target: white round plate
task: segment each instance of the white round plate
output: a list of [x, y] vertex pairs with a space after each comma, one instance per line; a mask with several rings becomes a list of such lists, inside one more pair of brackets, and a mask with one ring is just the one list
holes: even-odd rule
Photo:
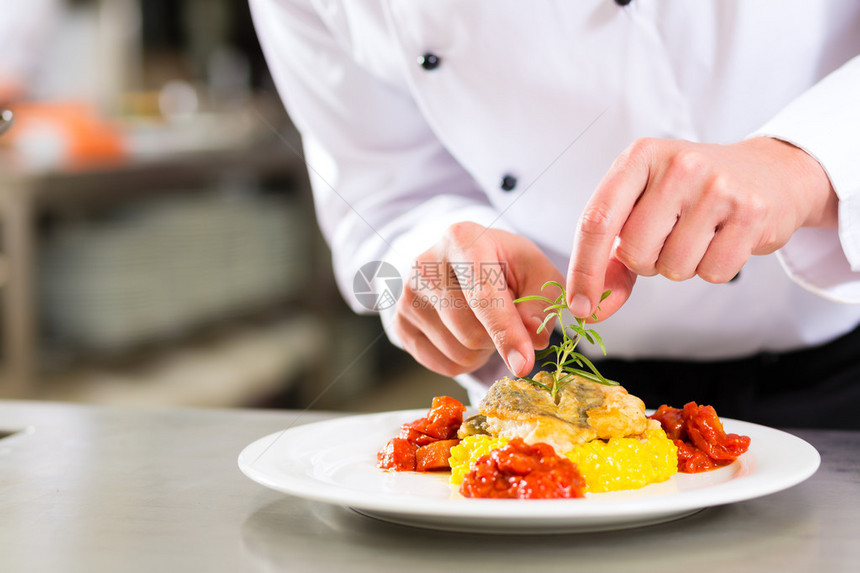
[[490, 533], [530, 533], [573, 532], [628, 528], [676, 519], [708, 507], [747, 500], [784, 490], [810, 477], [820, 465], [820, 455], [811, 445], [793, 435], [764, 426], [723, 418], [725, 431], [751, 436], [750, 450], [729, 466], [701, 474], [679, 474], [665, 482], [627, 491], [586, 495], [585, 499], [543, 500], [492, 500], [463, 498], [448, 482], [449, 473], [389, 472], [376, 468], [376, 454], [398, 430], [400, 425], [426, 415], [426, 410], [409, 410], [347, 417], [295, 427], [263, 437], [247, 446], [239, 455], [238, 464], [243, 473], [260, 484], [298, 497], [351, 507], [362, 514], [397, 523], [442, 530]]

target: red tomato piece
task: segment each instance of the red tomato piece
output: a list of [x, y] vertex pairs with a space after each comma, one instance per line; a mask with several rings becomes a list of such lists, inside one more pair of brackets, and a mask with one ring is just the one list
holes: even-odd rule
[[662, 404], [651, 418], [659, 421], [669, 437], [674, 440], [678, 448], [678, 470], [685, 473], [695, 473], [709, 470], [729, 464], [748, 449], [750, 442], [750, 437], [733, 434], [726, 434], [714, 408], [710, 406], [700, 406], [693, 402], [689, 402], [681, 409], [673, 408]]
[[377, 453], [377, 466], [382, 469], [390, 469], [398, 471], [414, 471], [416, 468], [416, 456], [417, 446], [402, 438], [393, 438]]
[[416, 451], [416, 471], [428, 471], [450, 469], [450, 465], [449, 461], [451, 448], [459, 443], [460, 439], [453, 439], [449, 440], [440, 440], [418, 448]]
[[569, 459], [558, 456], [550, 445], [542, 443], [528, 445], [521, 438], [516, 438], [504, 447], [493, 451], [476, 462], [462, 483], [460, 492], [464, 497], [538, 499], [583, 497], [585, 482], [575, 465]]
[[683, 473], [697, 473], [706, 471], [718, 467], [710, 457], [690, 443], [679, 440], [674, 441], [678, 449], [678, 470]]
[[406, 425], [411, 429], [439, 440], [452, 439], [456, 437], [457, 431], [462, 423], [465, 407], [456, 399], [446, 396], [440, 396], [433, 399], [430, 410], [426, 416]]
[[[385, 447], [378, 452], [378, 467], [400, 471], [424, 471], [449, 468], [450, 447], [457, 443], [456, 436], [462, 421], [465, 408], [458, 400], [445, 396], [434, 398], [426, 416], [402, 425], [396, 437], [389, 441]], [[431, 446], [435, 447], [423, 451], [420, 464], [417, 452]], [[445, 444], [434, 446], [437, 442], [454, 441], [449, 445]]]
[[736, 457], [747, 451], [751, 442], [751, 438], [749, 436], [734, 434], [727, 434], [725, 440], [725, 445], [727, 449], [733, 453]]
[[663, 404], [657, 410], [650, 418], [660, 421], [663, 428], [669, 439], [676, 440], [683, 439], [684, 433], [684, 422], [682, 410]]
[[424, 446], [437, 440], [437, 438], [421, 432], [412, 426], [424, 419], [420, 419], [413, 422], [402, 425], [397, 437], [405, 439], [417, 446]]

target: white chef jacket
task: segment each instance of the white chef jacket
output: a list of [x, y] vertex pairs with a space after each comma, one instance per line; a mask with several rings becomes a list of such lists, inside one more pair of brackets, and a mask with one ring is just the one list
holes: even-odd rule
[[[751, 257], [734, 283], [714, 285], [697, 278], [677, 283], [662, 277], [640, 277], [626, 306], [598, 327], [610, 356], [628, 358], [718, 359], [799, 348], [824, 342], [853, 329], [860, 321], [860, 178], [860, 2], [787, 0], [703, 1], [634, 0], [626, 7], [609, 0], [548, 1], [484, 0], [251, 0], [255, 22], [270, 68], [289, 113], [302, 133], [320, 225], [332, 248], [335, 273], [342, 292], [355, 310], [364, 311], [352, 292], [355, 273], [366, 261], [385, 260], [396, 264], [405, 278], [415, 257], [435, 243], [451, 223], [469, 221], [522, 234], [537, 243], [562, 272], [566, 271], [578, 216], [612, 161], [634, 140], [645, 136], [727, 144], [760, 134], [783, 139], [807, 151], [822, 164], [839, 198], [839, 230], [800, 229], [777, 255]], [[459, 380], [472, 390], [476, 378], [487, 383], [505, 372], [497, 356], [484, 369]], [[509, 192], [500, 183], [507, 174], [517, 180]], [[394, 309], [382, 312], [385, 325]]]

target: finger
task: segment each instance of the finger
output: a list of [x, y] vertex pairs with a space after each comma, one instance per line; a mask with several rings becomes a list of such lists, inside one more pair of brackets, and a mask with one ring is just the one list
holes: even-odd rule
[[496, 349], [505, 361], [510, 371], [520, 377], [530, 372], [534, 361], [534, 346], [518, 312], [508, 290], [497, 290], [481, 280], [462, 285], [465, 297], [477, 301], [493, 301], [493, 304], [477, 304], [472, 306], [472, 311], [492, 340]]
[[[473, 370], [468, 369], [456, 363], [449, 358], [432, 343], [429, 338], [409, 321], [398, 319], [396, 331], [405, 350], [420, 364], [430, 370], [445, 376], [453, 377]], [[486, 358], [488, 359], [491, 353], [489, 351]]]
[[467, 301], [459, 288], [449, 288], [440, 293], [440, 305], [437, 310], [442, 326], [450, 332], [464, 348], [471, 350], [494, 350], [494, 343], [473, 312], [470, 307], [474, 304], [492, 304], [492, 301]]
[[[501, 263], [497, 241], [510, 242], [522, 241], [521, 237], [505, 233], [493, 233], [494, 240], [482, 235], [477, 238], [457, 237], [451, 241], [450, 260], [456, 260], [465, 263], [461, 268], [470, 270], [457, 276], [463, 296], [470, 301], [470, 309], [493, 341], [495, 347], [506, 363], [510, 371], [517, 376], [524, 376], [530, 372], [534, 362], [534, 346], [514, 302], [506, 283], [500, 284], [482, 271], [491, 263]], [[468, 232], [471, 228], [455, 227], [454, 232]]]
[[[544, 325], [544, 321], [546, 318], [546, 313], [541, 317], [532, 314], [526, 309], [520, 309], [520, 306], [525, 303], [518, 303], [517, 308], [529, 335], [534, 350], [544, 350], [549, 344], [552, 333], [556, 323], [556, 319], [552, 318]], [[540, 309], [546, 308], [546, 304]]]
[[596, 321], [590, 314], [587, 318], [587, 322], [595, 322], [603, 320], [610, 317], [621, 308], [630, 296], [636, 281], [637, 275], [631, 271], [613, 256], [608, 263], [604, 282], [606, 289], [612, 290], [610, 294], [604, 301], [599, 304], [599, 308], [595, 313], [597, 317]]
[[[404, 308], [402, 315], [403, 320], [409, 323], [424, 335], [436, 349], [448, 359], [469, 371], [473, 370], [481, 365], [494, 348], [491, 342], [483, 348], [471, 349], [464, 346], [442, 321], [439, 314], [441, 306], [448, 300], [443, 297], [418, 295], [413, 301], [408, 310]], [[453, 313], [465, 314], [471, 314], [466, 307], [461, 307]], [[483, 331], [477, 320], [473, 319], [479, 329]]]
[[691, 183], [678, 181], [677, 170], [668, 169], [652, 175], [645, 190], [639, 198], [621, 229], [614, 253], [615, 257], [633, 272], [645, 276], [652, 276], [658, 273], [657, 262], [661, 255], [665, 242], [682, 216], [684, 201], [682, 193], [689, 189]]
[[476, 361], [476, 350], [486, 351], [495, 349], [493, 343], [471, 311], [461, 293], [456, 276], [449, 277], [447, 273], [451, 265], [444, 263], [445, 257], [444, 249], [437, 246], [418, 256], [413, 272], [415, 273], [404, 286], [403, 294], [398, 302], [397, 314], [404, 317], [425, 334], [432, 343], [451, 360], [468, 368]]
[[683, 215], [667, 238], [655, 266], [659, 274], [675, 281], [680, 281], [689, 279], [696, 275], [697, 269], [715, 236], [717, 227], [721, 224], [722, 215], [719, 211], [705, 206], [691, 210]]
[[654, 144], [646, 140], [640, 140], [618, 158], [599, 185], [586, 206], [578, 222], [567, 278], [567, 289], [568, 303], [574, 316], [587, 317], [592, 314], [604, 289], [604, 283], [608, 262], [616, 239], [640, 195], [647, 185], [654, 152], [652, 148]]
[[696, 272], [702, 279], [712, 283], [726, 283], [736, 276], [751, 255], [752, 234], [754, 233], [751, 226], [731, 224], [723, 227], [718, 230], [698, 266]]

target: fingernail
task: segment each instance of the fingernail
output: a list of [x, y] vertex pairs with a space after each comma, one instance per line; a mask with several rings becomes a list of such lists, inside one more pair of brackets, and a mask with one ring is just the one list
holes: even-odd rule
[[576, 294], [571, 301], [570, 306], [571, 313], [576, 317], [581, 318], [589, 316], [591, 313], [591, 304], [588, 298], [584, 295], [580, 294]]
[[519, 376], [526, 364], [526, 361], [522, 354], [515, 350], [511, 350], [507, 355], [506, 360], [510, 371]]

